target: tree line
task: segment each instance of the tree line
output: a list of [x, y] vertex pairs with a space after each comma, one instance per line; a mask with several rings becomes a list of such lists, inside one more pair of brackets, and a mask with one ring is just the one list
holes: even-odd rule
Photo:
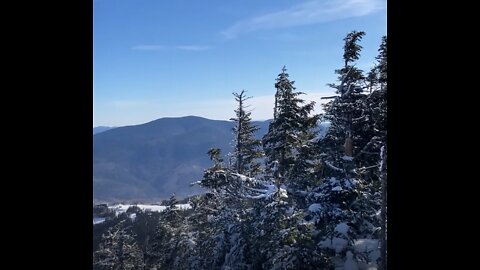
[[[360, 265], [386, 269], [387, 253], [387, 196], [387, 37], [382, 38], [374, 67], [366, 73], [355, 65], [361, 56], [363, 31], [351, 31], [344, 39], [343, 65], [334, 72], [338, 75], [337, 83], [328, 84], [336, 91], [323, 106], [324, 114], [313, 114], [315, 102], [306, 103], [290, 78], [285, 65], [275, 80], [275, 96], [273, 118], [263, 139], [256, 139], [254, 134], [259, 128], [252, 124], [248, 103], [249, 97], [244, 90], [233, 94], [238, 105], [234, 111], [233, 152], [228, 154], [228, 165], [220, 149], [214, 148], [207, 150], [213, 166], [204, 170], [203, 178], [192, 184], [199, 185], [207, 190], [205, 194], [190, 198], [192, 209], [181, 211], [175, 207], [176, 199], [172, 196], [165, 211], [155, 214], [132, 210], [137, 214], [134, 223], [126, 215], [118, 217], [116, 222], [105, 228], [94, 253], [94, 269], [334, 269], [340, 265], [354, 269]], [[330, 122], [329, 128], [324, 136], [319, 136], [318, 127], [320, 122]], [[362, 250], [358, 247], [365, 242], [375, 243], [375, 247]]]

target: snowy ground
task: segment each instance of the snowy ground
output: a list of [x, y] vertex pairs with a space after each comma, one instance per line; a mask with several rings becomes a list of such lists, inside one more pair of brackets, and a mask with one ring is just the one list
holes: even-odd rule
[[[335, 237], [332, 239], [325, 240], [319, 243], [320, 246], [334, 249], [337, 254], [334, 258], [335, 270], [377, 270], [377, 260], [380, 256], [379, 243], [378, 239], [357, 239], [354, 243], [354, 249], [357, 256], [364, 256], [367, 262], [359, 261], [349, 250], [344, 258], [339, 254], [347, 248], [347, 240], [340, 237]], [[345, 223], [339, 223], [334, 230], [345, 237], [350, 227]], [[309, 206], [315, 210], [316, 210], [316, 205]]]
[[[126, 212], [128, 208], [132, 206], [136, 206], [140, 208], [141, 210], [146, 211], [157, 212], [161, 212], [165, 210], [166, 206], [157, 205], [139, 204], [134, 205], [132, 204], [119, 204], [117, 205], [109, 206], [109, 208], [114, 210], [116, 214], [117, 215]], [[182, 210], [190, 209], [192, 205], [188, 204], [177, 204], [176, 207]]]
[[335, 237], [331, 240], [326, 240], [320, 243], [321, 246], [331, 248], [336, 250], [337, 256], [334, 256], [335, 270], [376, 270], [377, 266], [376, 261], [380, 257], [379, 242], [377, 239], [359, 239], [354, 242], [354, 247], [356, 254], [364, 254], [368, 259], [368, 263], [362, 262], [355, 258], [347, 256], [346, 258], [343, 258], [338, 254], [342, 251], [347, 247], [347, 240], [340, 238]]
[[[140, 209], [144, 211], [157, 212], [161, 212], [165, 210], [166, 206], [157, 205], [139, 204], [118, 204], [110, 206], [109, 205], [109, 209], [111, 209], [115, 211], [116, 216], [117, 216], [122, 213], [124, 213], [132, 206], [136, 206], [140, 208]], [[188, 204], [178, 204], [175, 206], [179, 209], [183, 210], [190, 209], [192, 205]], [[97, 224], [101, 223], [105, 221], [105, 218], [101, 218], [95, 217], [93, 219], [93, 224]], [[133, 221], [136, 217], [137, 216], [133, 214], [129, 216], [131, 217]]]

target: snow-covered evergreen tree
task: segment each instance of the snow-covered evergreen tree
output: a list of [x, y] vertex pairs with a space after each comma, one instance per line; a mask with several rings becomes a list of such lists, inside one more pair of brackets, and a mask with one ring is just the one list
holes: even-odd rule
[[301, 92], [295, 92], [296, 88], [293, 86], [294, 82], [289, 80], [289, 76], [284, 65], [275, 83], [276, 93], [276, 103], [273, 121], [270, 123], [268, 132], [263, 138], [263, 145], [266, 157], [266, 169], [267, 175], [274, 178], [278, 186], [285, 182], [289, 176], [305, 143], [310, 139], [312, 135], [310, 131], [314, 128], [317, 122], [317, 116], [311, 117], [310, 114], [313, 110], [315, 102], [311, 102], [304, 105], [305, 101], [298, 96], [305, 94]]
[[309, 196], [310, 207], [314, 209], [312, 216], [317, 225], [319, 233], [324, 239], [320, 244], [334, 249], [337, 253], [344, 252], [344, 248], [351, 251], [355, 254], [354, 243], [357, 238], [370, 238], [377, 227], [375, 223], [375, 214], [379, 207], [376, 190], [373, 182], [365, 177], [364, 172], [375, 167], [366, 166], [371, 164], [362, 155], [365, 147], [374, 135], [373, 120], [367, 105], [369, 88], [361, 70], [355, 67], [355, 61], [359, 59], [361, 47], [358, 43], [365, 33], [353, 31], [347, 35], [345, 39], [343, 60], [345, 66], [335, 72], [339, 74], [339, 84], [329, 84], [336, 89], [336, 94], [331, 101], [324, 106], [325, 110], [324, 118], [332, 123], [326, 135], [319, 143], [320, 155], [326, 170], [322, 182]]
[[162, 212], [161, 212], [156, 231], [155, 236], [152, 240], [147, 250], [149, 265], [156, 267], [158, 269], [171, 269], [176, 261], [176, 258], [181, 256], [178, 249], [179, 236], [182, 228], [178, 225], [182, 223], [183, 215], [176, 205], [178, 203], [175, 195], [172, 195], [166, 204], [166, 209]]
[[292, 168], [288, 185], [289, 191], [297, 200], [301, 207], [307, 206], [303, 203], [306, 190], [310, 191], [319, 184], [321, 178], [322, 166], [317, 146], [317, 138], [315, 138], [317, 132], [310, 128], [307, 132], [307, 139], [300, 148], [296, 161]]
[[370, 140], [367, 151], [371, 154], [371, 162], [379, 166], [378, 170], [374, 170], [373, 176], [377, 176], [376, 187], [381, 186], [380, 192], [376, 188], [377, 201], [380, 194], [381, 207], [380, 212], [380, 232], [379, 234], [381, 250], [379, 269], [386, 269], [386, 257], [387, 259], [386, 247], [387, 201], [387, 125], [387, 37], [383, 36], [379, 49], [379, 55], [376, 57], [378, 64], [373, 71], [377, 79], [376, 84], [375, 91], [371, 93], [367, 103], [371, 117], [373, 121], [373, 127], [374, 135]]
[[344, 38], [344, 67], [335, 71], [339, 76], [340, 84], [329, 84], [332, 88], [336, 89], [336, 97], [326, 97], [334, 99], [324, 105], [324, 120], [331, 122], [330, 127], [327, 133], [321, 142], [321, 151], [328, 155], [327, 158], [330, 164], [332, 163], [342, 164], [342, 167], [347, 166], [350, 168], [345, 168], [347, 175], [352, 175], [353, 163], [354, 155], [358, 153], [361, 146], [365, 144], [365, 137], [370, 137], [364, 133], [370, 130], [367, 124], [368, 120], [364, 103], [367, 96], [364, 92], [366, 87], [364, 87], [365, 79], [362, 70], [355, 67], [355, 61], [359, 59], [362, 47], [358, 43], [366, 33], [362, 32], [353, 31]]
[[196, 207], [200, 211], [206, 214], [206, 221], [204, 221], [205, 229], [201, 235], [199, 244], [202, 269], [222, 269], [226, 267], [229, 269], [244, 269], [241, 267], [246, 265], [245, 253], [246, 245], [245, 222], [248, 211], [246, 211], [246, 194], [251, 191], [248, 189], [255, 185], [255, 179], [238, 173], [234, 170], [229, 168], [225, 168], [221, 162], [220, 153], [220, 149], [211, 149], [208, 153], [214, 163], [212, 167], [204, 171], [204, 178], [196, 183], [208, 190], [204, 201], [199, 201]]
[[221, 211], [220, 200], [217, 193], [208, 192], [207, 194], [191, 199], [192, 210], [192, 214], [189, 218], [191, 239], [194, 243], [190, 242], [190, 245], [194, 248], [194, 252], [195, 259], [191, 258], [197, 269], [218, 269], [223, 261], [225, 245], [222, 236], [222, 232], [223, 224], [216, 222]]
[[126, 220], [122, 220], [114, 226], [108, 229], [106, 233], [102, 237], [99, 250], [94, 252], [94, 269], [102, 270], [125, 269], [131, 270], [144, 269], [143, 253], [137, 244], [135, 239], [127, 229], [125, 225]]

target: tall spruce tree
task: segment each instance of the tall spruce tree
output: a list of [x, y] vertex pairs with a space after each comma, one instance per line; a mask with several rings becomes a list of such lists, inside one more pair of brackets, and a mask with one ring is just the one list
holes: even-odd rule
[[276, 94], [276, 103], [274, 114], [274, 118], [270, 124], [268, 132], [263, 138], [263, 145], [266, 157], [266, 169], [267, 175], [274, 178], [278, 186], [286, 181], [296, 162], [302, 147], [311, 135], [310, 130], [314, 128], [317, 122], [317, 116], [311, 117], [308, 115], [314, 110], [314, 101], [303, 105], [306, 102], [298, 96], [305, 94], [301, 92], [295, 92], [296, 88], [293, 86], [294, 82], [289, 80], [289, 75], [286, 71], [285, 65], [275, 82]]
[[267, 179], [271, 181], [265, 185], [264, 195], [255, 196], [254, 206], [255, 218], [251, 221], [257, 229], [254, 233], [254, 247], [260, 251], [251, 258], [255, 269], [314, 269], [319, 267], [327, 267], [328, 263], [322, 251], [317, 248], [311, 237], [312, 230], [305, 223], [303, 219], [303, 209], [298, 205], [304, 205], [303, 199], [286, 193], [299, 191], [300, 193], [309, 186], [313, 186], [314, 171], [316, 155], [313, 143], [316, 134], [314, 130], [319, 119], [319, 115], [310, 116], [315, 103], [311, 102], [304, 105], [305, 101], [298, 97], [304, 93], [295, 91], [294, 81], [290, 81], [284, 66], [276, 81], [275, 86], [277, 90], [275, 96], [274, 118], [270, 124], [268, 133], [264, 137], [263, 142], [266, 155]]
[[238, 107], [235, 111], [237, 117], [229, 119], [234, 121], [235, 125], [233, 129], [235, 137], [234, 140], [234, 154], [235, 160], [234, 167], [237, 173], [249, 176], [254, 176], [261, 172], [261, 164], [256, 160], [264, 155], [263, 154], [261, 149], [261, 140], [255, 139], [254, 134], [260, 128], [252, 124], [250, 116], [252, 113], [245, 110], [249, 107], [244, 102], [252, 97], [245, 96], [246, 91], [244, 89], [239, 93], [233, 93], [235, 99], [238, 103]]
[[348, 175], [351, 175], [353, 167], [352, 163], [354, 154], [358, 152], [360, 146], [365, 144], [365, 125], [368, 120], [364, 106], [364, 101], [366, 97], [363, 86], [365, 79], [362, 70], [355, 67], [355, 61], [359, 59], [362, 47], [358, 43], [366, 33], [353, 31], [344, 38], [344, 52], [343, 56], [344, 64], [342, 68], [335, 71], [338, 75], [339, 84], [329, 84], [329, 86], [335, 89], [337, 96], [326, 98], [333, 98], [335, 99], [324, 105], [324, 121], [329, 121], [331, 124], [328, 132], [322, 141], [322, 151], [326, 152], [330, 158], [329, 162], [340, 163]]
[[378, 199], [378, 191], [376, 199], [381, 202], [380, 217], [380, 232], [379, 236], [380, 240], [380, 258], [379, 269], [386, 269], [387, 255], [386, 245], [387, 209], [387, 37], [384, 36], [378, 50], [379, 54], [376, 58], [378, 64], [372, 71], [376, 79], [374, 86], [375, 91], [372, 92], [367, 101], [368, 110], [373, 122], [373, 135], [369, 142], [365, 148], [365, 152], [370, 154], [371, 163], [379, 166], [378, 170], [374, 170], [372, 174], [377, 177], [376, 187], [380, 186], [381, 190], [380, 194], [382, 198]]
[[387, 132], [386, 128], [387, 110], [387, 37], [384, 36], [379, 50], [380, 54], [378, 58], [380, 62], [379, 67], [379, 81], [381, 84], [381, 91], [384, 91], [382, 95], [383, 96], [382, 101], [380, 104], [380, 118], [378, 122], [378, 128], [385, 131], [385, 135], [383, 141], [383, 147], [380, 155], [381, 159], [380, 164], [380, 177], [382, 185], [381, 194], [382, 192], [381, 221], [381, 233], [380, 237], [381, 245], [381, 256], [380, 269], [385, 270], [387, 267]]
[[375, 208], [380, 214], [377, 219], [371, 221], [378, 228], [376, 237], [380, 240], [381, 254], [380, 258], [379, 269], [385, 269], [386, 265], [386, 209], [387, 199], [386, 195], [387, 179], [387, 114], [387, 37], [384, 36], [379, 47], [379, 53], [376, 58], [377, 64], [370, 72], [372, 78], [371, 87], [372, 91], [365, 100], [365, 104], [370, 127], [371, 131], [368, 142], [362, 149], [358, 155], [358, 159], [363, 160], [363, 166], [358, 168], [357, 171], [362, 178], [368, 180], [368, 186], [370, 189], [368, 196]]
[[353, 250], [354, 241], [359, 237], [367, 237], [373, 226], [369, 220], [375, 209], [369, 201], [367, 189], [368, 184], [357, 173], [357, 168], [362, 165], [362, 159], [357, 158], [357, 154], [368, 142], [371, 137], [372, 127], [369, 123], [368, 112], [365, 103], [367, 98], [365, 80], [362, 70], [355, 67], [355, 63], [359, 58], [362, 47], [358, 43], [366, 33], [353, 31], [344, 38], [344, 52], [343, 56], [344, 66], [340, 69], [335, 71], [338, 75], [339, 84], [329, 84], [336, 89], [336, 94], [330, 102], [324, 105], [325, 112], [324, 119], [331, 122], [330, 127], [326, 135], [319, 143], [322, 159], [326, 170], [324, 179], [311, 195], [310, 202], [314, 202], [319, 211], [314, 211], [315, 221], [322, 237], [329, 239], [332, 244], [335, 239], [344, 239], [347, 244], [347, 249]]
[[381, 44], [379, 50], [379, 55], [377, 56], [378, 66], [378, 72], [379, 76], [378, 80], [382, 85], [381, 84], [381, 89], [382, 91], [385, 87], [386, 89], [387, 77], [387, 36], [383, 36]]

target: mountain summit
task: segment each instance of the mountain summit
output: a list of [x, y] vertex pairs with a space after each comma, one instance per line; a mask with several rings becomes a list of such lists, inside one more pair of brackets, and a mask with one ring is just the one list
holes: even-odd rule
[[[232, 150], [231, 142], [233, 137], [232, 131], [233, 121], [214, 120], [193, 116], [177, 118], [162, 118], [140, 125], [120, 127], [94, 135], [94, 158], [94, 199], [105, 201], [132, 200], [147, 200], [167, 198], [173, 193], [181, 197], [196, 194], [203, 191], [197, 187], [190, 187], [189, 183], [199, 180], [203, 174], [203, 170], [211, 165], [211, 161], [206, 153], [210, 148], [215, 147], [221, 148], [224, 156]], [[268, 128], [268, 121], [254, 123], [261, 128], [256, 136], [263, 136]]]

